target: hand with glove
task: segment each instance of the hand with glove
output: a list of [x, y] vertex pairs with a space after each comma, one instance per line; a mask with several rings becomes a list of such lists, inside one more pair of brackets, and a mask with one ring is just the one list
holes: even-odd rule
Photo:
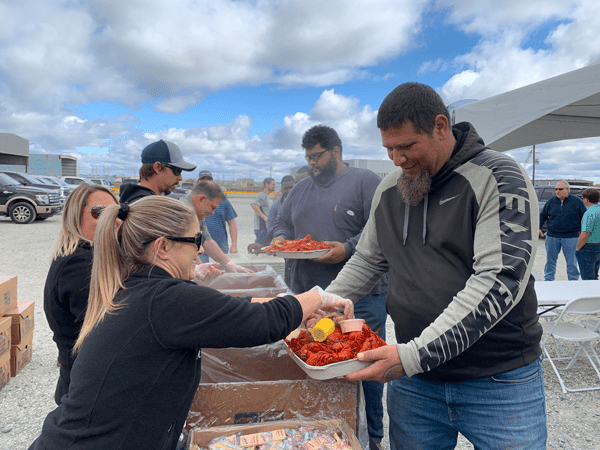
[[245, 267], [239, 266], [230, 261], [226, 264], [222, 264], [221, 263], [220, 268], [226, 272], [231, 273], [254, 273], [254, 271]]
[[336, 308], [342, 310], [345, 317], [351, 320], [354, 316], [354, 305], [352, 301], [331, 293], [325, 292], [320, 286], [316, 286], [309, 290], [312, 291], [316, 291], [319, 293], [321, 300], [321, 308], [313, 313], [314, 317], [318, 316], [323, 317]]
[[218, 269], [219, 263], [207, 263], [201, 264], [196, 266], [195, 271], [195, 276], [204, 281], [214, 278], [226, 272]]

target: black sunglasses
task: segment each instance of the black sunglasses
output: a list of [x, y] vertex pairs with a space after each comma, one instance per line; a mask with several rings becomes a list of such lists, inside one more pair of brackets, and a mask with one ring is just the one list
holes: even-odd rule
[[166, 167], [170, 168], [175, 176], [177, 176], [181, 175], [182, 171], [182, 169], [177, 167], [175, 167], [169, 164], [165, 164], [166, 166]]
[[[197, 236], [193, 237], [183, 237], [163, 236], [167, 239], [172, 241], [188, 243], [194, 243], [199, 251], [203, 241], [203, 237], [201, 233]], [[155, 237], [157, 238], [150, 239], [142, 243], [142, 245], [146, 245], [154, 241], [160, 237]]]
[[90, 211], [91, 215], [94, 219], [99, 219], [101, 213], [103, 212], [106, 207], [107, 206], [101, 205], [96, 205], [92, 207], [91, 207]]
[[329, 150], [323, 150], [325, 151], [314, 153], [309, 155], [305, 155], [305, 158], [307, 162], [309, 162], [313, 160], [317, 160], [321, 158], [325, 153], [331, 151]]
[[555, 190], [560, 191], [564, 190], [566, 188], [555, 188]]

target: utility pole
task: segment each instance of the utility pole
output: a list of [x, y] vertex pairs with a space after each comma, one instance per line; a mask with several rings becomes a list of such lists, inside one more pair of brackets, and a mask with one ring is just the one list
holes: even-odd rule
[[532, 184], [535, 185], [535, 168], [536, 164], [535, 147], [535, 143], [533, 146], [532, 155], [533, 161], [532, 180]]

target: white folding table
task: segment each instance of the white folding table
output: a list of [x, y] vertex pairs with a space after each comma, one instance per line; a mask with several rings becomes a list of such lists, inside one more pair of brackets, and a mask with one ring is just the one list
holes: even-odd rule
[[600, 280], [579, 280], [575, 281], [536, 281], [534, 284], [539, 307], [548, 307], [547, 312], [559, 306], [563, 306], [571, 300], [584, 297], [595, 297], [600, 296]]

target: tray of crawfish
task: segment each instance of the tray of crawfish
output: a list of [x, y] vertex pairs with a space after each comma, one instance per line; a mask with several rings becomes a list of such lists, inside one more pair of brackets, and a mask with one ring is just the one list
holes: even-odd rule
[[278, 242], [273, 245], [266, 248], [263, 251], [268, 254], [274, 256], [289, 259], [315, 259], [325, 255], [330, 251], [331, 247], [323, 242], [314, 240], [309, 233], [307, 236], [301, 239]]
[[376, 332], [372, 331], [368, 325], [364, 324], [361, 331], [354, 331], [347, 333], [342, 333], [340, 326], [336, 324], [335, 329], [322, 343], [314, 340], [310, 331], [305, 329], [300, 329], [296, 337], [289, 337], [283, 340], [288, 347], [288, 354], [305, 373], [313, 379], [322, 380], [342, 377], [346, 375], [368, 367], [372, 362], [359, 361], [356, 357], [357, 353], [377, 348], [387, 344]]

